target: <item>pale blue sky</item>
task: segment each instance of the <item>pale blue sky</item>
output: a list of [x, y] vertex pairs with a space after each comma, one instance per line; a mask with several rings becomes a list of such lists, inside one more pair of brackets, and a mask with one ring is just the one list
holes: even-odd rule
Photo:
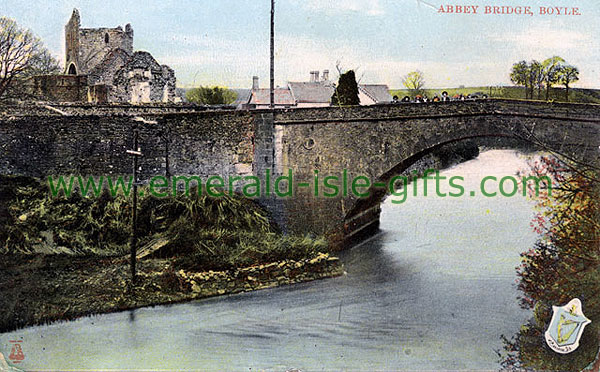
[[[335, 63], [339, 60], [344, 68], [356, 68], [363, 83], [385, 83], [394, 88], [402, 88], [402, 76], [415, 69], [424, 71], [428, 87], [440, 87], [509, 84], [510, 65], [519, 60], [542, 59], [558, 54], [580, 68], [580, 83], [576, 86], [600, 88], [600, 22], [600, 2], [596, 0], [503, 0], [472, 0], [467, 2], [435, 0], [424, 0], [427, 4], [414, 0], [278, 0], [276, 6], [276, 83], [281, 86], [287, 81], [306, 81], [310, 71], [329, 69], [335, 79]], [[179, 86], [220, 84], [231, 87], [250, 87], [253, 74], [260, 76], [261, 86], [268, 86], [270, 0], [163, 0], [159, 1], [93, 0], [1, 0], [0, 15], [6, 15], [34, 31], [56, 55], [64, 58], [64, 26], [75, 6], [81, 11], [82, 27], [114, 27], [131, 23], [135, 32], [133, 48], [151, 52], [160, 63], [168, 64], [175, 69]], [[443, 4], [477, 4], [481, 14], [485, 5], [529, 5], [537, 12], [540, 6], [578, 6], [582, 16], [455, 15], [440, 14], [427, 3], [437, 8]]]

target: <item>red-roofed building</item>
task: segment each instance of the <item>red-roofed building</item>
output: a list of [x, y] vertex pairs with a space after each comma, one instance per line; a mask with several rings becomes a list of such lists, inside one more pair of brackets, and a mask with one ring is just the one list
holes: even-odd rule
[[[329, 80], [329, 74], [328, 70], [324, 70], [322, 79], [319, 79], [319, 71], [311, 71], [309, 82], [288, 82], [287, 87], [277, 87], [275, 90], [275, 108], [306, 107], [327, 107], [331, 105], [331, 98], [335, 91], [335, 83]], [[387, 85], [379, 84], [359, 84], [359, 96], [361, 105], [370, 105], [382, 103], [388, 103], [392, 101]], [[237, 107], [243, 109], [268, 109], [270, 106], [270, 89], [260, 89], [258, 77], [254, 75], [253, 80], [253, 85], [249, 97], [244, 99], [245, 103], [239, 102]]]

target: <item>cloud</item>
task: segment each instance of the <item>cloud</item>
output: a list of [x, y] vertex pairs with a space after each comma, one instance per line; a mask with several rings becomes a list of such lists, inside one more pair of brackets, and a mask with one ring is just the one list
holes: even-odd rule
[[529, 28], [519, 32], [511, 32], [501, 33], [491, 36], [492, 40], [512, 44], [522, 49], [537, 52], [545, 52], [559, 49], [562, 50], [587, 50], [592, 44], [596, 42], [592, 36], [586, 33], [571, 30], [559, 29], [548, 26], [539, 26], [537, 27]]
[[[330, 79], [337, 79], [336, 62], [340, 61], [342, 67], [346, 69], [355, 69], [362, 83], [378, 83], [387, 84], [392, 88], [402, 88], [402, 76], [417, 69], [424, 71], [428, 87], [448, 87], [462, 85], [477, 86], [507, 82], [508, 78], [504, 79], [511, 66], [510, 62], [500, 61], [484, 62], [480, 61], [460, 62], [407, 60], [383, 54], [374, 53], [368, 45], [350, 45], [329, 40], [287, 36], [280, 36], [276, 44], [276, 84], [283, 85], [290, 81], [308, 81], [310, 71], [330, 69]], [[179, 81], [182, 85], [224, 85], [232, 87], [250, 87], [253, 75], [259, 75], [261, 83], [268, 81], [269, 61], [268, 49], [258, 42], [206, 37], [185, 39], [194, 45], [193, 52], [184, 54], [157, 56], [158, 60], [171, 66], [176, 70]], [[497, 81], [490, 81], [490, 76], [498, 76]], [[183, 36], [176, 36], [177, 40]]]
[[321, 11], [329, 14], [341, 12], [357, 12], [366, 14], [372, 16], [376, 16], [383, 15], [384, 13], [379, 0], [367, 0], [369, 1], [361, 0], [305, 0], [300, 3], [307, 9], [315, 11]]
[[[357, 70], [357, 75], [363, 83], [384, 83], [393, 88], [402, 88], [402, 76], [417, 69], [425, 72], [427, 87], [475, 86], [509, 84], [509, 73], [512, 63], [521, 59], [544, 59], [554, 55], [563, 56], [570, 63], [579, 67], [589, 65], [591, 46], [598, 44], [591, 36], [578, 30], [560, 29], [542, 24], [526, 30], [512, 31], [488, 35], [489, 42], [480, 49], [478, 55], [460, 59], [437, 58], [435, 53], [408, 55], [392, 48], [382, 50], [374, 47], [373, 43], [363, 41], [349, 42], [344, 39], [297, 36], [280, 34], [276, 40], [276, 84], [283, 85], [290, 81], [305, 81], [309, 79], [309, 71], [329, 69], [331, 79], [337, 79], [336, 63], [339, 59], [343, 68]], [[237, 87], [250, 86], [253, 75], [259, 75], [261, 83], [268, 80], [269, 68], [268, 40], [259, 35], [242, 38], [233, 32], [232, 34], [208, 34], [202, 35], [166, 34], [163, 39], [176, 47], [157, 56], [158, 60], [174, 67], [180, 84], [216, 84]], [[597, 71], [589, 68], [582, 72], [578, 86], [597, 86]], [[351, 8], [358, 5], [349, 0], [344, 0], [343, 5]]]

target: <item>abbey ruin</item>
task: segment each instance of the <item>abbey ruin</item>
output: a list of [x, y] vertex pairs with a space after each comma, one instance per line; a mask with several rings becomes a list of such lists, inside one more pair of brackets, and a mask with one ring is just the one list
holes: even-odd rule
[[124, 29], [120, 26], [113, 28], [82, 28], [79, 11], [74, 9], [71, 17], [65, 27], [65, 75], [46, 75], [33, 77], [29, 83], [32, 94], [37, 98], [49, 101], [106, 103], [116, 102], [125, 103], [151, 103], [160, 102], [171, 103], [176, 101], [176, 80], [174, 71], [169, 66], [159, 64], [150, 53], [143, 51], [134, 51], [133, 44], [134, 29], [128, 23]]

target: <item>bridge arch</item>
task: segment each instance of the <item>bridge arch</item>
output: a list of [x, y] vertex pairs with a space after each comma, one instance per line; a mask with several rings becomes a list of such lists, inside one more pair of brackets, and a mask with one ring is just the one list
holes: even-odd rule
[[[479, 143], [493, 140], [510, 148], [549, 149], [574, 157], [598, 160], [600, 140], [600, 106], [502, 100], [480, 100], [467, 102], [395, 105], [310, 109], [275, 110], [273, 121], [273, 139], [265, 142], [268, 147], [260, 153], [272, 153], [274, 173], [294, 170], [295, 183], [312, 181], [314, 169], [319, 169], [323, 178], [329, 173], [339, 174], [342, 169], [347, 170], [350, 177], [364, 175], [374, 182], [386, 184], [387, 178], [397, 175], [419, 160], [444, 147], [467, 140]], [[335, 245], [346, 246], [345, 242], [361, 231], [367, 232], [378, 225], [380, 204], [387, 191], [385, 187], [381, 189], [372, 188], [370, 197], [363, 199], [348, 195], [326, 198], [314, 196], [311, 190], [295, 188], [296, 197], [270, 202], [269, 207], [273, 212], [278, 223], [289, 232], [323, 234]]]
[[[390, 195], [389, 184], [393, 177], [401, 175], [414, 166], [424, 160], [429, 160], [439, 163], [432, 166], [425, 165], [420, 169], [416, 169], [419, 178], [425, 169], [443, 170], [463, 162], [471, 160], [478, 156], [481, 145], [485, 145], [490, 148], [514, 149], [520, 151], [541, 151], [545, 149], [536, 142], [503, 134], [495, 135], [480, 135], [466, 136], [438, 143], [422, 150], [404, 159], [373, 179], [372, 186], [368, 189], [369, 197], [355, 199], [343, 218], [345, 244], [351, 244], [371, 235], [379, 226], [380, 205]], [[496, 144], [490, 146], [488, 139], [497, 139]], [[465, 148], [455, 148], [456, 144], [466, 144]], [[376, 184], [385, 184], [385, 188], [374, 186]], [[444, 159], [444, 156], [450, 156], [454, 159]], [[451, 161], [447, 164], [443, 164], [444, 160]], [[445, 149], [444, 154], [439, 152]], [[465, 149], [468, 153], [462, 153]]]

